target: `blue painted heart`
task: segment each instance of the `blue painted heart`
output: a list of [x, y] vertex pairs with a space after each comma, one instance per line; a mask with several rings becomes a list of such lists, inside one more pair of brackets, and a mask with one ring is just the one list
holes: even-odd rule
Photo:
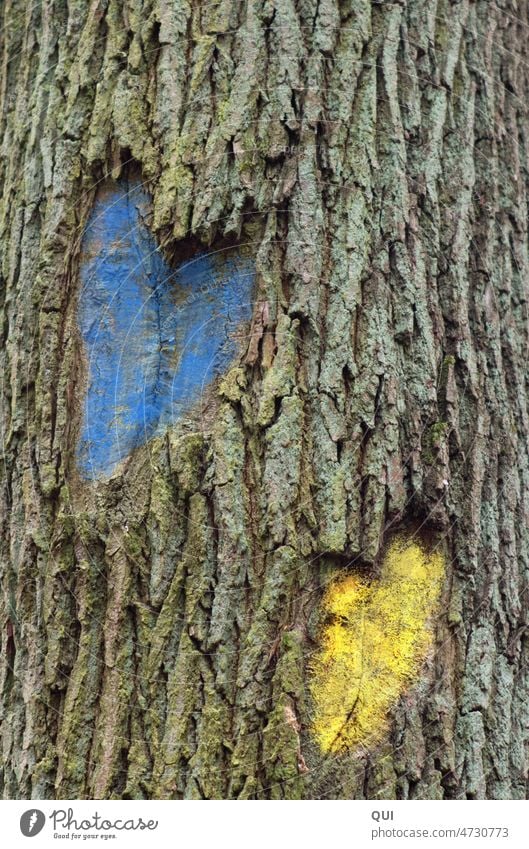
[[78, 468], [85, 479], [108, 477], [132, 451], [175, 421], [198, 401], [205, 389], [230, 366], [240, 349], [240, 339], [251, 317], [255, 271], [253, 259], [237, 249], [198, 253], [175, 269], [167, 263], [147, 224], [151, 199], [139, 181], [120, 180], [99, 193], [91, 213], [82, 242], [78, 320], [86, 358], [87, 386], [77, 458]]

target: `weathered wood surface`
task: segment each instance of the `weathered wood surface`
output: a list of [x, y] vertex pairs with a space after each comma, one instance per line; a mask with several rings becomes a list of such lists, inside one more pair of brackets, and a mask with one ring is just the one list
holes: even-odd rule
[[[1, 689], [2, 791], [5, 797], [194, 797], [523, 798], [527, 794], [529, 718], [527, 305], [528, 11], [526, 3], [335, 0], [225, 0], [189, 3], [184, 0], [6, 0], [2, 12], [0, 212], [1, 288]], [[135, 449], [109, 480], [84, 481], [77, 468], [86, 374], [79, 317], [81, 240], [99, 185], [119, 177], [129, 159], [139, 168], [153, 201], [152, 233], [170, 260], [191, 236], [206, 251], [223, 240], [255, 244], [256, 285], [251, 338], [241, 362], [227, 372], [196, 423], [185, 417]], [[348, 568], [375, 572], [384, 541], [402, 526], [424, 530], [449, 563], [434, 647], [418, 682], [393, 708], [388, 731], [373, 748], [323, 756], [310, 732], [309, 659], [318, 648], [318, 605], [330, 578]]]

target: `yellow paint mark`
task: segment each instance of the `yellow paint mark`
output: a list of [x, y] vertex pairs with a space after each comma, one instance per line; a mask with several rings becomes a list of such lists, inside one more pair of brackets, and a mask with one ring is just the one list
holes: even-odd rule
[[429, 619], [435, 611], [441, 590], [444, 573], [444, 558], [439, 552], [429, 553], [418, 543], [399, 538], [393, 541], [382, 564], [381, 577], [372, 581], [357, 575], [349, 575], [332, 583], [323, 597], [323, 609], [327, 622], [322, 629], [321, 646], [312, 663], [311, 690], [314, 706], [313, 732], [324, 752], [336, 752], [363, 744], [372, 743], [386, 731], [388, 711], [418, 674], [432, 640]]

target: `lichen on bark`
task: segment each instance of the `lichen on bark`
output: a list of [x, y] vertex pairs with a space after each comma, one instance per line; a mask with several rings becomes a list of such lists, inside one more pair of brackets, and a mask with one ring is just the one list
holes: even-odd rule
[[[217, 0], [49, 0], [39, 5], [7, 0], [1, 29], [0, 404], [2, 443], [0, 522], [1, 732], [3, 797], [50, 798], [523, 798], [527, 795], [528, 679], [527, 402], [527, 9], [518, 4], [439, 0], [375, 3], [364, 0]], [[227, 239], [251, 244], [256, 259], [257, 289], [247, 352], [201, 408], [136, 450], [109, 481], [86, 484], [76, 472], [75, 453], [82, 396], [82, 351], [77, 318], [80, 243], [100, 182], [122, 174], [133, 161], [153, 197], [153, 233], [168, 259], [188, 240], [207, 249]], [[448, 581], [431, 656], [414, 685], [394, 707], [385, 738], [364, 752], [323, 757], [310, 731], [313, 710], [307, 680], [310, 656], [318, 649], [318, 608], [326, 587], [340, 569], [375, 575], [387, 535], [400, 527], [428, 534], [446, 552]]]

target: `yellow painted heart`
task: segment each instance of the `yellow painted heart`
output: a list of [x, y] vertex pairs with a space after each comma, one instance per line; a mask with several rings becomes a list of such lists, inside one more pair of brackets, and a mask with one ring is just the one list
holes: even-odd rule
[[325, 594], [322, 602], [325, 621], [321, 633], [321, 645], [311, 664], [311, 692], [314, 710], [313, 733], [324, 752], [336, 752], [375, 742], [386, 730], [389, 710], [418, 675], [433, 639], [431, 620], [436, 610], [445, 571], [443, 555], [436, 551], [427, 551], [421, 544], [399, 537], [392, 542], [382, 564], [380, 577], [372, 580], [352, 574], [332, 582]]

